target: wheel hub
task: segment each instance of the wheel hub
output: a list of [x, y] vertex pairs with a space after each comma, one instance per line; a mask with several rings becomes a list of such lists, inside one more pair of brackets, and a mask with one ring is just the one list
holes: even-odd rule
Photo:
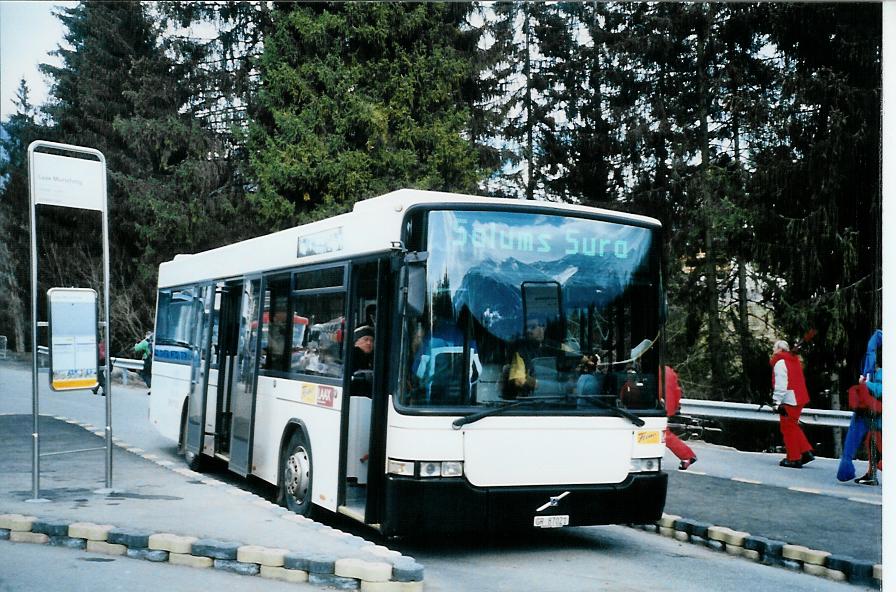
[[287, 460], [285, 467], [284, 480], [286, 491], [298, 504], [302, 504], [308, 492], [308, 487], [310, 479], [310, 473], [309, 469], [310, 465], [307, 453], [303, 447], [298, 447]]

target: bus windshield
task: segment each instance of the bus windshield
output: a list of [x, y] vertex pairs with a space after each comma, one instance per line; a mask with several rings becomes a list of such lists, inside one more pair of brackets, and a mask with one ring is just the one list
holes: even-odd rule
[[661, 329], [660, 241], [656, 229], [578, 217], [487, 210], [475, 211], [434, 210], [425, 215], [427, 262], [427, 294], [423, 315], [404, 319], [404, 360], [399, 404], [411, 409], [467, 413], [538, 397], [540, 405], [519, 407], [529, 413], [565, 413], [607, 415], [608, 407], [642, 410], [659, 409]]

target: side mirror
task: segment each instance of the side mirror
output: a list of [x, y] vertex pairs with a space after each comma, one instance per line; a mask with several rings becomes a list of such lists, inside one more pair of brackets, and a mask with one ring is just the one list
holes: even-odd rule
[[427, 281], [425, 264], [428, 253], [423, 252], [421, 253], [409, 253], [405, 258], [405, 277], [406, 305], [404, 311], [405, 316], [416, 317], [422, 315], [425, 305]]
[[631, 350], [630, 354], [631, 360], [638, 360], [649, 348], [653, 343], [649, 340], [645, 339], [640, 342], [637, 346]]

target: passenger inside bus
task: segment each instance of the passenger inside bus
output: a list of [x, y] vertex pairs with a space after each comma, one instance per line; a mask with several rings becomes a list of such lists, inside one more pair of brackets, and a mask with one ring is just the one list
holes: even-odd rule
[[372, 396], [374, 350], [374, 328], [368, 324], [356, 328], [353, 333], [354, 343], [352, 355], [352, 365], [351, 394], [355, 396]]
[[[512, 347], [509, 361], [504, 370], [505, 379], [504, 399], [515, 399], [521, 396], [531, 396], [538, 387], [541, 394], [560, 394], [558, 389], [560, 380], [557, 364], [558, 356], [563, 349], [556, 342], [548, 337], [548, 321], [540, 316], [532, 316], [526, 320], [526, 336]], [[541, 387], [550, 388], [551, 392], [547, 392]]]
[[468, 375], [470, 396], [473, 401], [476, 397], [475, 388], [483, 369], [475, 340], [470, 340], [469, 353], [469, 370], [464, 373], [464, 335], [457, 323], [447, 319], [436, 318], [431, 333], [420, 340], [411, 370], [421, 396], [426, 402], [440, 404], [459, 404], [464, 394], [462, 390], [461, 376]]

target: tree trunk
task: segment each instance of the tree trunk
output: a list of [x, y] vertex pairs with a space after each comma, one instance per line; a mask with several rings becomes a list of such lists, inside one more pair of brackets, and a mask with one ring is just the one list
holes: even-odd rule
[[707, 66], [707, 41], [711, 28], [713, 9], [710, 4], [704, 17], [701, 29], [697, 31], [698, 43], [697, 48], [698, 52], [697, 61], [699, 116], [699, 147], [701, 155], [699, 182], [699, 190], [702, 203], [705, 228], [705, 265], [708, 330], [707, 339], [712, 377], [711, 382], [714, 397], [725, 396], [722, 391], [727, 380], [722, 344], [716, 259], [714, 244], [714, 229], [713, 198], [709, 190], [710, 143], [708, 128], [709, 104], [712, 99], [709, 90]]

